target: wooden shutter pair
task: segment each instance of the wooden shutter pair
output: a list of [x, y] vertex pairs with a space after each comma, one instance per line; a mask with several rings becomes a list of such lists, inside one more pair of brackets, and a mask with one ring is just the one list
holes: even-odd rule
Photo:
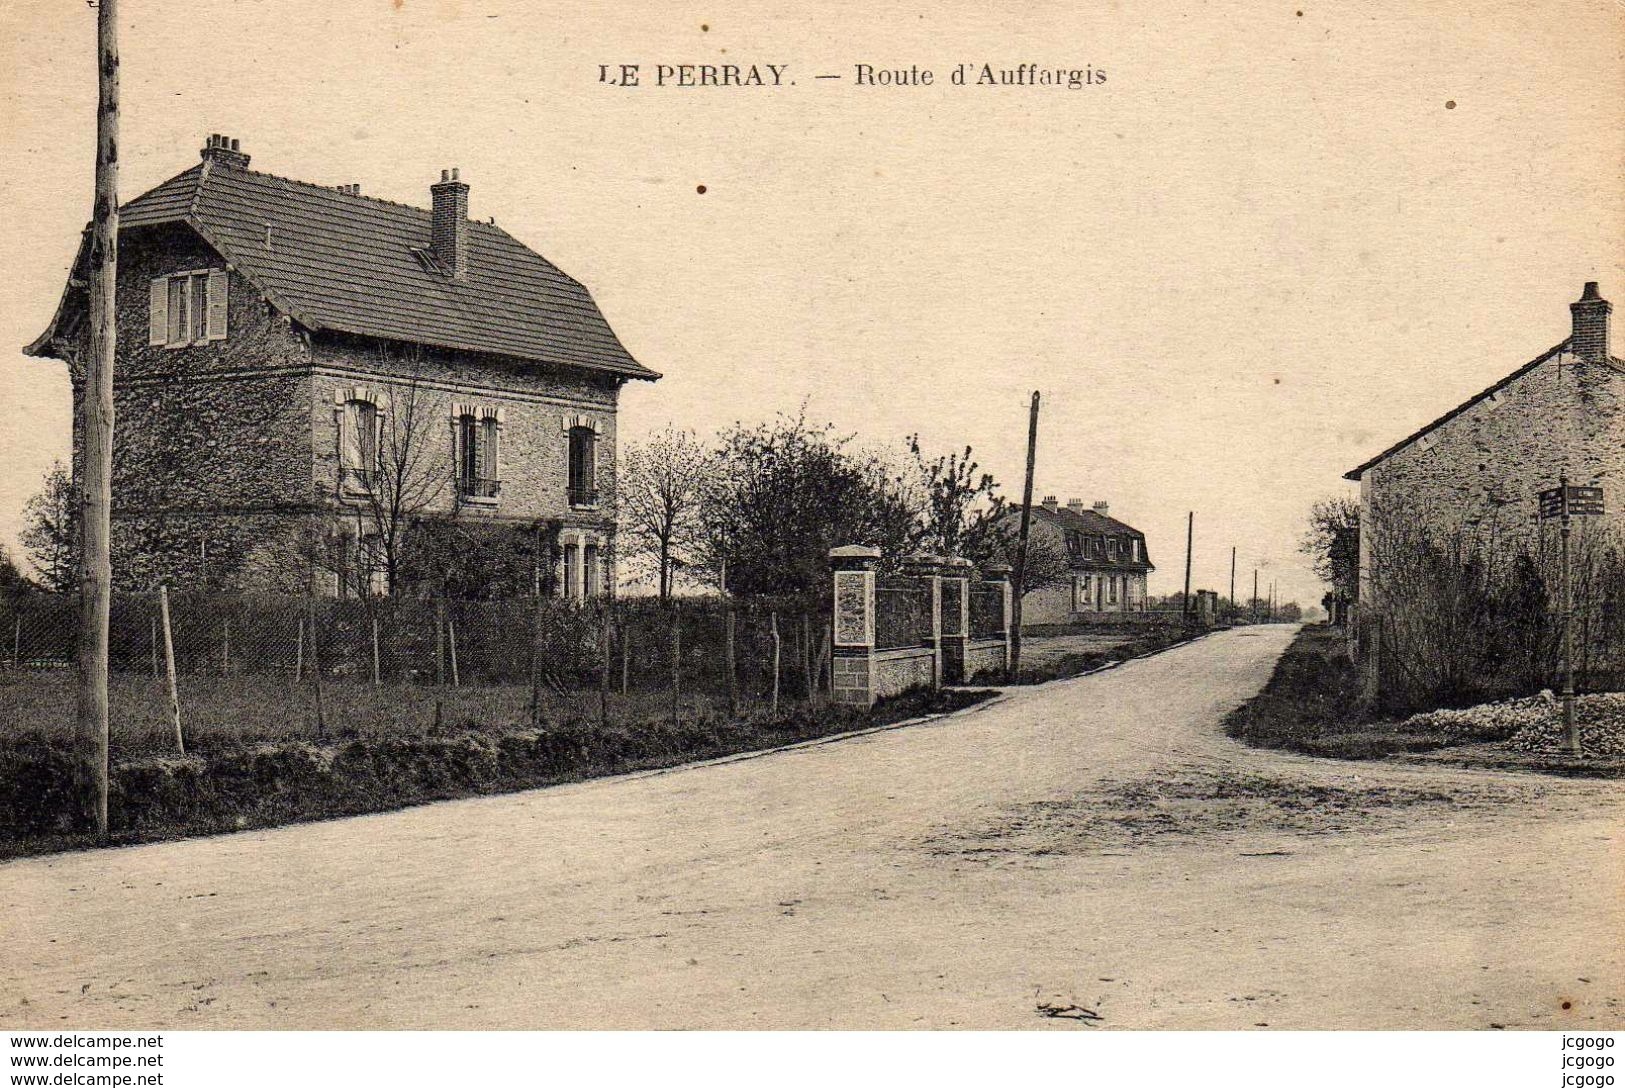
[[[221, 268], [207, 271], [204, 314], [204, 343], [227, 339], [228, 315], [228, 273]], [[165, 276], [152, 279], [149, 290], [149, 346], [162, 346], [191, 342], [184, 339], [172, 342], [169, 336], [170, 310], [169, 288], [174, 276]], [[204, 273], [184, 273], [180, 277], [188, 280], [194, 275]], [[191, 321], [181, 325], [183, 338]], [[182, 298], [191, 298], [190, 293], [182, 291]]]

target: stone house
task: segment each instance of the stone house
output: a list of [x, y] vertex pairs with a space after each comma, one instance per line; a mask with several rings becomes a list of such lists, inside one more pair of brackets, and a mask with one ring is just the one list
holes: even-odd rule
[[1603, 487], [1608, 512], [1603, 519], [1583, 518], [1586, 531], [1625, 527], [1625, 365], [1608, 351], [1611, 304], [1600, 296], [1597, 282], [1587, 282], [1579, 299], [1571, 304], [1571, 334], [1489, 387], [1344, 475], [1360, 485], [1361, 510], [1358, 608], [1372, 608], [1382, 560], [1386, 526], [1423, 524], [1436, 529], [1477, 534], [1505, 549], [1539, 546], [1542, 529], [1537, 517], [1539, 492], [1555, 487], [1565, 473], [1571, 485]]
[[[1144, 611], [1147, 600], [1147, 577], [1155, 568], [1149, 558], [1144, 533], [1110, 516], [1108, 502], [1096, 502], [1089, 508], [1075, 498], [1062, 507], [1055, 496], [1049, 496], [1032, 509], [1030, 547], [1065, 566], [1066, 573], [1060, 580], [1027, 593], [1022, 603], [1022, 625], [1068, 623], [1111, 614]], [[1006, 515], [1012, 526], [1019, 524], [1021, 509], [1018, 505]]]
[[[619, 389], [627, 382], [660, 377], [630, 357], [583, 286], [494, 224], [468, 218], [468, 186], [453, 169], [431, 186], [429, 209], [368, 197], [354, 185], [324, 186], [253, 171], [237, 140], [211, 135], [197, 164], [123, 205], [119, 226], [113, 523], [115, 578], [124, 588], [149, 588], [157, 582], [327, 594], [382, 587], [383, 538], [404, 521], [514, 534], [533, 551], [535, 587], [570, 597], [612, 592], [615, 585], [615, 439]], [[86, 234], [55, 317], [27, 353], [67, 362], [78, 405], [87, 335]]]

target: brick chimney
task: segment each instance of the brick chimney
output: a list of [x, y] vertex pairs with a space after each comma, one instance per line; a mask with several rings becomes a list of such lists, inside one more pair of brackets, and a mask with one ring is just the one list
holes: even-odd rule
[[1085, 505], [1081, 499], [1073, 498], [1068, 500], [1066, 507], [1068, 511], [1077, 514], [1082, 514]]
[[238, 169], [248, 169], [251, 156], [239, 150], [239, 140], [218, 134], [211, 134], [200, 152], [201, 159], [207, 162]]
[[1109, 503], [1105, 500], [1093, 502], [1093, 511], [1102, 516], [1109, 516]]
[[1044, 496], [1044, 498], [1040, 504], [1042, 508], [1051, 513], [1055, 513], [1059, 507], [1059, 500], [1055, 495]]
[[431, 255], [457, 279], [466, 278], [468, 267], [468, 200], [469, 186], [459, 180], [457, 167], [443, 171], [440, 182], [431, 186], [432, 202]]
[[1609, 319], [1612, 304], [1600, 297], [1596, 280], [1585, 283], [1581, 298], [1570, 305], [1572, 319], [1571, 352], [1587, 362], [1602, 363], [1609, 359]]

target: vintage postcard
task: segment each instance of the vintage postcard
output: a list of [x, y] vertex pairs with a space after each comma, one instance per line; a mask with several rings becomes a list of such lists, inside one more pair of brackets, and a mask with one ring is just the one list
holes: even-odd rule
[[[1234, 1071], [1213, 1047], [1243, 1031], [1257, 1085], [1304, 1029], [1486, 1033], [1410, 1043], [1475, 1083], [1608, 1084], [1625, 1003], [1625, 377], [1613, 303], [1625, 298], [1625, 7], [1602, 0], [1196, 4], [522, 3], [508, 0], [16, 1], [0, 22], [0, 872], [0, 1019], [11, 1076], [130, 1076], [82, 1083], [219, 1084], [231, 1032], [302, 1033], [252, 1067], [353, 1084], [358, 1047], [381, 1083], [431, 1083], [430, 1031], [699, 1030], [1208, 1031], [1169, 1059]], [[1381, 1035], [1327, 1064], [1367, 1078], [1400, 1038]], [[397, 1030], [400, 1048], [338, 1033]]]

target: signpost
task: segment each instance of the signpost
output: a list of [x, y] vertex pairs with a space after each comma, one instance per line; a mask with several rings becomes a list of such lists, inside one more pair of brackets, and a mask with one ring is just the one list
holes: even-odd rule
[[1564, 473], [1557, 488], [1543, 490], [1539, 495], [1539, 516], [1541, 520], [1560, 519], [1562, 601], [1562, 701], [1565, 732], [1572, 753], [1576, 756], [1583, 754], [1575, 717], [1572, 634], [1572, 591], [1569, 546], [1572, 516], [1599, 516], [1604, 513], [1603, 489], [1595, 486], [1570, 486]]

